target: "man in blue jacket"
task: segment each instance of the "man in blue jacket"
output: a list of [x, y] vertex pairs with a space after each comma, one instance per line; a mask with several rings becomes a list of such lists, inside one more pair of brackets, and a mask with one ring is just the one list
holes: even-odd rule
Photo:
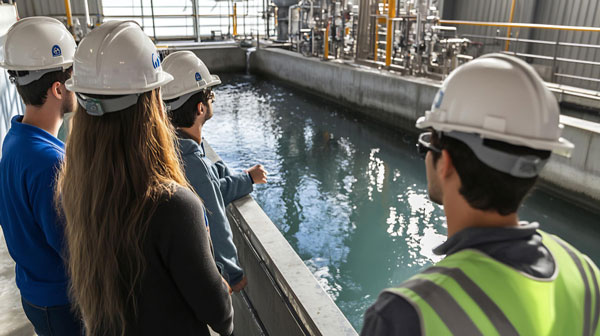
[[24, 116], [15, 116], [11, 122], [11, 127], [4, 141], [0, 163], [0, 220], [9, 253], [16, 263], [16, 282], [21, 294], [23, 308], [38, 335], [81, 335], [81, 323], [73, 313], [68, 298], [68, 278], [63, 257], [64, 248], [63, 225], [54, 203], [54, 182], [64, 154], [64, 144], [56, 138], [65, 113], [75, 111], [75, 95], [67, 90], [64, 83], [71, 75], [71, 68], [76, 45], [71, 35], [58, 20], [45, 17], [33, 17], [20, 20], [14, 24], [7, 33], [5, 45], [5, 60], [0, 66], [6, 68], [26, 107]]
[[247, 280], [242, 269], [239, 265], [236, 248], [234, 244], [230, 225], [226, 215], [226, 205], [252, 191], [254, 183], [259, 184], [266, 183], [267, 173], [261, 165], [257, 165], [240, 174], [232, 174], [222, 161], [214, 163], [206, 157], [201, 135], [203, 124], [213, 116], [212, 103], [214, 96], [210, 88], [221, 83], [218, 76], [210, 74], [204, 63], [189, 51], [180, 51], [167, 56], [162, 63], [163, 69], [174, 76], [174, 80], [162, 88], [165, 101], [172, 123], [178, 130], [178, 141], [186, 175], [192, 186], [203, 201], [206, 208], [211, 238], [213, 242], [216, 260], [233, 291], [239, 292], [246, 286]]

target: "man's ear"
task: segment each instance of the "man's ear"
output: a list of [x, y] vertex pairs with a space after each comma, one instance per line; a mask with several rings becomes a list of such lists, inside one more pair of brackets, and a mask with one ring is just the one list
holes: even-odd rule
[[197, 115], [203, 115], [205, 112], [205, 107], [203, 103], [201, 102], [200, 101], [197, 105]]
[[52, 83], [51, 87], [48, 90], [48, 96], [52, 95], [53, 96], [58, 100], [62, 100], [66, 94], [66, 87], [64, 87], [64, 85], [57, 81], [57, 82]]
[[443, 149], [445, 150], [442, 150], [441, 156], [437, 163], [438, 172], [440, 173], [442, 178], [447, 178], [451, 176], [451, 175], [455, 173], [455, 167], [454, 167], [452, 159], [447, 150]]

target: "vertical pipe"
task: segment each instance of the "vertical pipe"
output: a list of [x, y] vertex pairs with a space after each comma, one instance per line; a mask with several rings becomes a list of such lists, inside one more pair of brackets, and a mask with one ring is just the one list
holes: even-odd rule
[[97, 19], [96, 26], [99, 26], [102, 22], [104, 17], [103, 14], [100, 13], [104, 11], [100, 9], [104, 7], [102, 7], [101, 0], [96, 0], [97, 15]]
[[386, 44], [386, 59], [385, 63], [388, 68], [391, 64], [392, 48], [393, 34], [394, 27], [392, 18], [395, 18], [396, 8], [396, 0], [389, 0], [388, 7], [387, 29]]
[[150, 0], [151, 8], [152, 21], [153, 31], [154, 42], [156, 42], [156, 33], [155, 18], [153, 2], [153, 0]]
[[553, 54], [552, 68], [551, 81], [555, 83], [557, 82], [557, 76], [555, 76], [555, 75], [557, 71], [557, 59], [560, 42], [561, 31], [557, 30], [556, 42], [555, 42]]
[[141, 18], [141, 27], [143, 31], [144, 29], [144, 5], [143, 0], [140, 0], [140, 4]]
[[378, 22], [379, 18], [377, 16], [379, 13], [378, 6], [379, 8], [379, 0], [376, 0], [377, 5], [376, 9], [376, 13], [374, 27], [374, 57], [374, 61], [377, 61], [378, 59], [379, 36], [378, 35], [379, 26]]
[[270, 31], [269, 33], [270, 27], [270, 20], [267, 6], [265, 5], [266, 0], [263, 0], [263, 11], [264, 19], [266, 19], [266, 36], [267, 40], [270, 39]]
[[197, 0], [192, 0], [193, 12], [193, 25], [194, 25], [193, 29], [193, 33], [195, 37], [195, 41], [198, 42], [200, 42], [200, 35], [198, 23], [198, 7]]
[[89, 11], [88, 0], [83, 0], [85, 16], [85, 24], [86, 28], [85, 32], [87, 33], [87, 29], [91, 28], [90, 27], [90, 20]]
[[379, 42], [378, 33], [379, 26], [376, 17], [375, 21], [375, 25], [374, 44], [374, 61], [377, 61], [378, 59], [378, 47]]
[[[510, 17], [509, 22], [512, 23], [513, 23], [515, 8], [516, 4], [516, 0], [512, 0], [511, 10], [510, 13]], [[509, 49], [510, 42], [511, 41], [507, 40], [505, 46], [505, 51], [508, 51]], [[510, 26], [507, 31], [507, 38], [510, 38], [512, 29]]]
[[233, 35], [234, 37], [237, 36], [237, 5], [234, 1], [233, 6], [233, 15], [232, 19], [233, 23]]
[[327, 25], [325, 33], [324, 42], [324, 59], [327, 60], [328, 60], [329, 54], [329, 38], [330, 22], [328, 22]]
[[73, 24], [72, 21], [72, 16], [70, 0], [64, 0], [65, 7], [67, 20], [67, 26], [70, 31], [72, 31]]

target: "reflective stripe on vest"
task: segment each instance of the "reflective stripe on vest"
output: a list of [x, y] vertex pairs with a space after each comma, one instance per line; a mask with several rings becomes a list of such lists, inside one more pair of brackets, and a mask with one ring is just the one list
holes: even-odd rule
[[422, 334], [433, 335], [451, 334], [460, 335], [600, 335], [598, 324], [600, 313], [600, 293], [598, 282], [600, 275], [598, 268], [585, 256], [560, 239], [541, 232], [545, 246], [551, 251], [557, 266], [557, 274], [550, 279], [537, 279], [516, 270], [493, 259], [476, 250], [463, 250], [447, 257], [436, 265], [413, 277], [399, 287], [386, 291], [403, 297], [414, 306], [420, 317]]

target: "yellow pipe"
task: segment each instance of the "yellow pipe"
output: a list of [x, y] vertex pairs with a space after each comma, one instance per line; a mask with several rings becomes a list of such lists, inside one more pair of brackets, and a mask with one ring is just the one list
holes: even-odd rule
[[328, 23], [326, 28], [324, 40], [324, 59], [327, 60], [328, 60], [329, 54], [329, 36], [330, 24]]
[[67, 21], [67, 25], [70, 30], [73, 26], [72, 19], [72, 14], [71, 9], [70, 0], [64, 0], [66, 12]]
[[237, 36], [237, 5], [234, 1], [233, 8], [233, 20], [232, 18], [233, 24], [233, 35], [234, 37]]
[[440, 20], [439, 22], [442, 24], [457, 25], [469, 25], [476, 26], [499, 27], [524, 28], [556, 30], [579, 31], [596, 32], [600, 32], [600, 27], [567, 26], [557, 25], [535, 24], [516, 23], [494, 22], [467, 21], [453, 20]]
[[396, 0], [390, 0], [388, 3], [388, 16], [387, 25], [386, 48], [386, 58], [385, 63], [388, 68], [391, 64], [392, 48], [393, 24], [393, 20], [392, 20], [395, 16], [395, 12], [396, 12], [395, 8]]
[[[516, 5], [516, 0], [512, 0], [512, 3], [510, 15], [510, 23], [513, 23], [515, 7]], [[507, 38], [510, 38], [511, 36], [512, 27], [509, 27], [507, 31]], [[505, 51], [507, 51], [509, 50], [510, 40], [507, 40], [506, 43], [505, 47]]]

